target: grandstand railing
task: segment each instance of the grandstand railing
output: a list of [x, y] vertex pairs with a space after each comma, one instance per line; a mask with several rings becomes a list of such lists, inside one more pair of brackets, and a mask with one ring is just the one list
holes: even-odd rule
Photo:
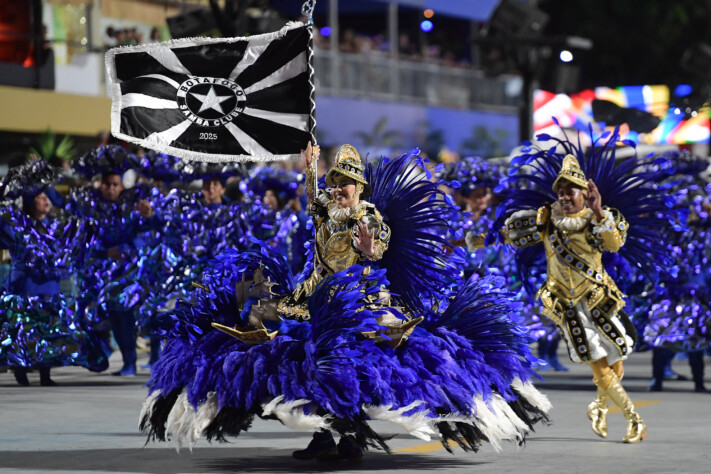
[[400, 59], [393, 59], [385, 55], [344, 53], [331, 50], [317, 48], [314, 57], [314, 62], [317, 92], [321, 94], [365, 98], [388, 101], [422, 104], [463, 109], [491, 109], [510, 112], [520, 104], [520, 78], [514, 76], [486, 77], [483, 72], [472, 68], [448, 67], [439, 64]]

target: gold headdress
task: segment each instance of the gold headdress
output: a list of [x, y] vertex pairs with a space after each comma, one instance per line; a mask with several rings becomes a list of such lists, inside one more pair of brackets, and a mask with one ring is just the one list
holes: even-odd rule
[[338, 174], [354, 179], [357, 183], [367, 184], [363, 174], [364, 166], [357, 151], [353, 146], [346, 144], [341, 147], [338, 151], [335, 159], [335, 163], [326, 176], [325, 180], [327, 185], [334, 186], [335, 182], [335, 175]]
[[587, 191], [588, 189], [587, 179], [580, 166], [577, 160], [574, 156], [569, 154], [564, 158], [561, 169], [556, 180], [553, 184], [553, 191], [557, 191], [557, 189], [562, 183], [562, 181], [567, 181], [576, 185]]

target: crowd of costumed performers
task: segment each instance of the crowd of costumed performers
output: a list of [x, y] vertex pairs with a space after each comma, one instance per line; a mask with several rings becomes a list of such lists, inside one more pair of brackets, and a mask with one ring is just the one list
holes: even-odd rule
[[[544, 272], [538, 267], [531, 267], [526, 275], [519, 274], [515, 259], [516, 254], [512, 246], [482, 246], [484, 237], [492, 227], [497, 206], [505, 200], [510, 187], [505, 178], [507, 173], [508, 163], [501, 161], [496, 162], [478, 157], [469, 156], [441, 167], [437, 176], [446, 184], [455, 203], [462, 211], [454, 227], [453, 244], [466, 247], [464, 277], [474, 276], [496, 275], [506, 279], [508, 288], [523, 305], [520, 311], [526, 319], [524, 323], [531, 339], [537, 341], [538, 353], [537, 371], [551, 370], [562, 371], [568, 370], [558, 359], [557, 351], [560, 338], [555, 324], [541, 314], [539, 310], [540, 306], [533, 296], [535, 292], [527, 292], [525, 288], [538, 288], [543, 282]], [[517, 183], [519, 187], [526, 183]]]
[[91, 318], [86, 318], [81, 301], [60, 283], [86, 262], [99, 228], [95, 221], [78, 219], [66, 213], [59, 213], [50, 217], [51, 204], [48, 196], [53, 194], [47, 189], [57, 177], [57, 171], [41, 160], [11, 170], [0, 185], [0, 195], [5, 203], [0, 208], [0, 247], [9, 250], [11, 259], [0, 297], [0, 365], [14, 367], [16, 380], [21, 385], [29, 385], [27, 374], [29, 369], [38, 369], [42, 386], [56, 385], [50, 377], [50, 368], [57, 365], [80, 365], [95, 371], [105, 370], [108, 366], [100, 329]]
[[149, 380], [149, 395], [140, 414], [140, 427], [152, 439], [192, 446], [200, 438], [223, 440], [249, 429], [255, 417], [277, 420], [291, 428], [315, 433], [307, 448], [292, 453], [296, 459], [360, 459], [367, 448], [389, 449], [386, 436], [374, 430], [368, 420], [391, 421], [423, 441], [436, 436], [448, 450], [452, 441], [466, 450], [476, 450], [485, 441], [498, 448], [503, 441], [522, 442], [537, 422], [546, 421], [550, 403], [531, 383], [536, 376], [526, 333], [516, 304], [502, 279], [491, 275], [463, 281], [461, 275], [465, 264], [462, 249], [452, 247], [448, 239], [459, 210], [443, 193], [416, 149], [401, 157], [364, 165], [355, 147], [343, 145], [323, 181], [315, 176], [319, 149], [304, 150], [306, 210], [311, 218], [314, 239], [306, 243], [306, 265], [295, 275], [286, 260], [270, 244], [225, 251], [209, 264], [192, 299], [179, 301], [173, 310], [165, 312], [161, 326], [166, 342]]
[[[60, 172], [43, 161], [34, 161], [10, 171], [0, 184], [1, 248], [8, 250], [11, 257], [3, 278], [0, 311], [0, 365], [11, 368], [19, 385], [29, 385], [28, 371], [39, 371], [41, 385], [54, 385], [49, 373], [52, 366], [81, 365], [93, 371], [107, 371], [109, 357], [116, 345], [122, 356], [122, 366], [112, 374], [128, 377], [137, 373], [137, 335], [149, 336], [151, 353], [146, 369], [158, 360], [161, 340], [159, 319], [181, 299], [189, 298], [211, 260], [228, 249], [241, 251], [265, 245], [300, 262], [309, 233], [300, 174], [260, 167], [248, 171], [244, 165], [192, 163], [151, 151], [139, 157], [116, 144], [99, 147], [72, 161], [72, 173], [84, 179], [63, 196], [53, 187], [63, 178]], [[126, 188], [124, 182], [136, 181]]]
[[664, 166], [649, 167], [650, 162], [659, 163], [663, 158], [634, 156], [616, 164], [616, 154], [620, 145], [634, 148], [634, 143], [621, 140], [616, 129], [593, 140], [589, 150], [582, 149], [579, 136], [572, 141], [539, 134], [536, 145], [526, 143], [519, 154], [511, 160], [507, 179], [511, 189], [497, 211], [497, 218], [484, 243], [509, 243], [517, 249], [515, 261], [520, 275], [527, 275], [531, 267], [540, 266], [547, 277], [536, 293], [544, 314], [556, 324], [572, 362], [590, 365], [597, 394], [586, 410], [596, 435], [607, 438], [607, 415], [610, 402], [619, 407], [627, 422], [625, 443], [637, 443], [647, 438], [647, 428], [622, 385], [624, 371], [623, 362], [635, 348], [637, 332], [625, 309], [627, 287], [638, 282], [619, 270], [622, 266], [633, 267], [653, 284], [658, 281], [660, 270], [669, 264], [664, 238], [681, 220], [670, 195], [657, 185], [662, 179]]
[[709, 289], [711, 282], [711, 235], [709, 231], [711, 206], [711, 184], [702, 177], [709, 166], [709, 161], [686, 153], [673, 151], [665, 153], [667, 172], [662, 184], [674, 199], [674, 207], [682, 212], [682, 217], [674, 230], [666, 235], [665, 241], [667, 253], [673, 260], [670, 270], [661, 274], [659, 284], [652, 288], [646, 287], [643, 293], [646, 310], [635, 311], [635, 322], [646, 346], [653, 349], [651, 391], [662, 391], [664, 378], [680, 378], [671, 368], [671, 361], [677, 353], [685, 354], [688, 359], [696, 392], [707, 392], [704, 383], [704, 352], [711, 344], [711, 293]]

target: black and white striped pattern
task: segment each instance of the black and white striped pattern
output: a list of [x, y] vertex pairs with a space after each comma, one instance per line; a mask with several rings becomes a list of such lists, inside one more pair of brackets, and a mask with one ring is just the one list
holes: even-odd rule
[[312, 57], [312, 26], [299, 23], [290, 23], [277, 32], [244, 38], [198, 38], [112, 49], [107, 52], [106, 61], [112, 96], [112, 135], [144, 147], [187, 159], [214, 162], [237, 161], [268, 161], [297, 159], [309, 140], [314, 141], [315, 114]]

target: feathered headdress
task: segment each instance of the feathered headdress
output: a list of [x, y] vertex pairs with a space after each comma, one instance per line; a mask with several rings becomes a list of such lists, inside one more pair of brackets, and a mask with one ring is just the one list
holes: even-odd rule
[[450, 163], [444, 166], [441, 172], [437, 173], [437, 177], [444, 181], [447, 185], [455, 189], [459, 189], [462, 194], [469, 195], [471, 191], [478, 187], [489, 187], [496, 193], [502, 192], [503, 188], [501, 182], [505, 176], [506, 165], [502, 165], [476, 156], [468, 156], [459, 161]]
[[[518, 210], [536, 209], [557, 199], [553, 189], [566, 156], [572, 155], [579, 164], [579, 168], [585, 177], [595, 182], [601, 194], [603, 205], [618, 209], [630, 224], [626, 242], [617, 254], [631, 265], [638, 268], [649, 278], [656, 281], [659, 270], [668, 263], [664, 242], [664, 234], [678, 224], [680, 217], [674, 207], [673, 199], [657, 184], [665, 175], [664, 169], [668, 166], [668, 159], [660, 156], [632, 157], [617, 165], [616, 158], [618, 143], [634, 148], [637, 144], [628, 140], [620, 140], [618, 127], [614, 132], [606, 132], [596, 140], [592, 140], [592, 147], [586, 152], [581, 146], [579, 136], [576, 145], [566, 136], [562, 140], [543, 133], [537, 136], [538, 142], [555, 142], [551, 148], [543, 149], [525, 141], [520, 154], [512, 159], [506, 180], [514, 189], [497, 210], [497, 217], [492, 230], [487, 237], [487, 244], [504, 240], [497, 230], [501, 228], [507, 216]], [[516, 258], [520, 273], [525, 276], [530, 268], [545, 261], [542, 246], [533, 246], [518, 250]], [[516, 189], [519, 182], [526, 183], [529, 189]]]
[[158, 152], [153, 150], [148, 150], [139, 160], [137, 171], [144, 176], [150, 178], [168, 183], [181, 180], [183, 175], [179, 169], [181, 159], [173, 156]]
[[0, 184], [0, 199], [7, 200], [12, 200], [16, 199], [22, 195], [27, 196], [35, 196], [40, 193], [48, 186], [53, 183], [58, 179], [60, 172], [59, 168], [51, 166], [44, 160], [34, 160], [23, 165], [11, 168]]
[[96, 148], [86, 153], [72, 162], [72, 167], [77, 173], [82, 175], [89, 179], [98, 174], [116, 174], [123, 175], [127, 170], [138, 167], [139, 163], [137, 157], [119, 145], [104, 145]]
[[224, 183], [228, 178], [235, 176], [241, 176], [243, 177], [247, 175], [247, 169], [245, 165], [239, 162], [219, 163], [198, 162], [192, 161], [180, 160], [175, 165], [176, 170], [181, 174], [182, 179], [186, 182], [191, 182], [197, 180], [205, 180], [218, 179]]
[[252, 170], [247, 188], [253, 198], [262, 198], [265, 194], [267, 190], [272, 190], [277, 194], [277, 198], [284, 203], [296, 197], [296, 191], [300, 182], [303, 182], [303, 175], [300, 176], [283, 170], [270, 167], [257, 167]]

